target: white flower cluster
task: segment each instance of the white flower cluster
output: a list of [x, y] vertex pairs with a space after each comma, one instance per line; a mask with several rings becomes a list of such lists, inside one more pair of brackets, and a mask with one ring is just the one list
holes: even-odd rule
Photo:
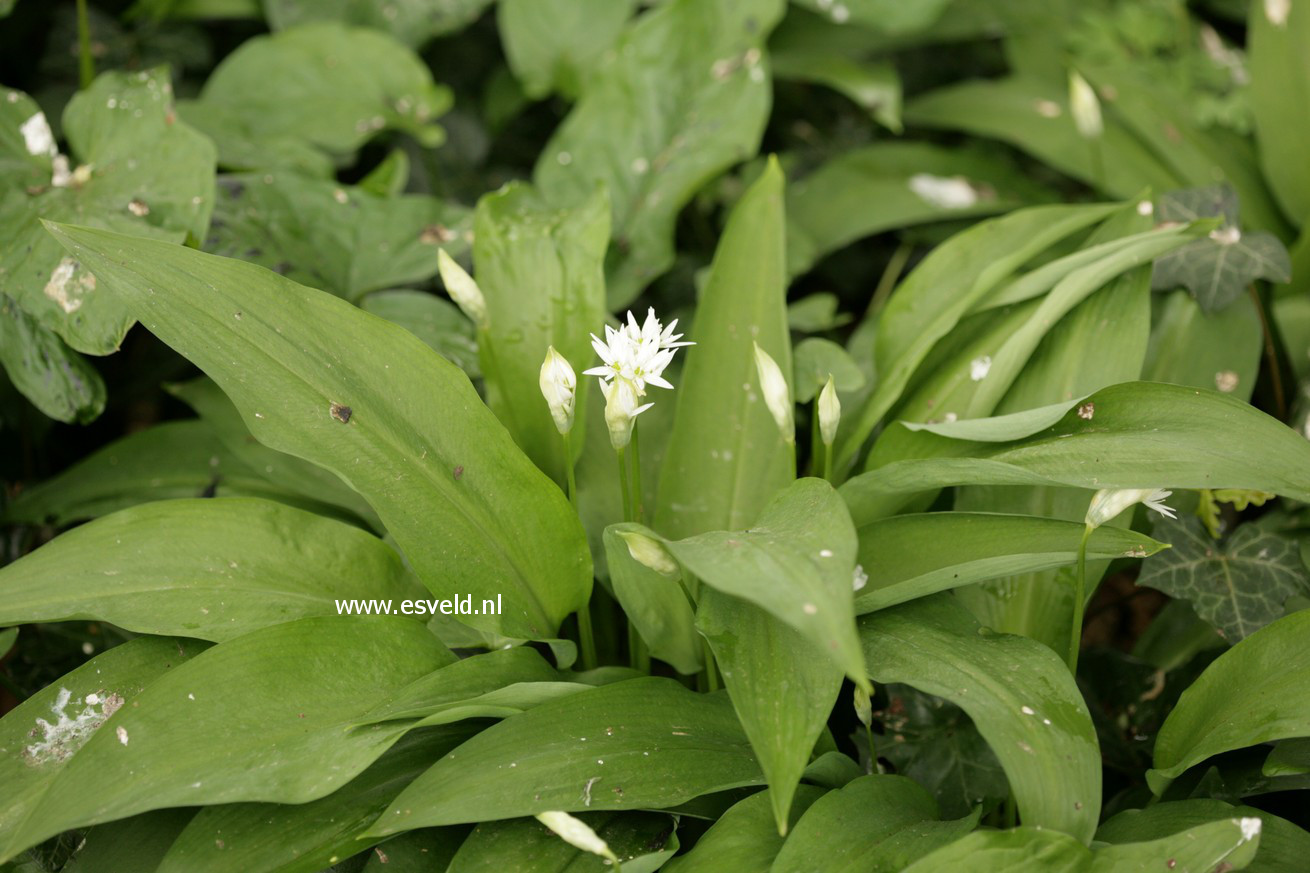
[[592, 334], [592, 344], [603, 363], [583, 373], [600, 377], [602, 390], [607, 402], [606, 419], [614, 449], [625, 448], [631, 438], [632, 424], [637, 415], [651, 407], [652, 403], [641, 403], [648, 385], [669, 389], [674, 387], [661, 375], [672, 361], [677, 348], [695, 344], [679, 341], [682, 335], [674, 333], [677, 323], [676, 318], [666, 326], [661, 324], [652, 307], [641, 325], [629, 310], [626, 323], [617, 328], [606, 326], [604, 340]]

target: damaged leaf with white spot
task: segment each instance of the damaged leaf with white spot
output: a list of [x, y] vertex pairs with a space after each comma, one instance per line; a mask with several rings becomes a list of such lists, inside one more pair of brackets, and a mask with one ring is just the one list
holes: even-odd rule
[[1145, 560], [1137, 583], [1187, 601], [1200, 617], [1212, 625], [1234, 644], [1285, 614], [1285, 603], [1294, 595], [1310, 596], [1310, 575], [1302, 559], [1297, 540], [1253, 523], [1242, 524], [1225, 540], [1212, 539], [1199, 519], [1186, 515], [1176, 520], [1157, 518], [1153, 532], [1156, 538], [1171, 543], [1173, 547]]
[[1156, 259], [1151, 286], [1158, 291], [1180, 287], [1187, 288], [1205, 313], [1214, 313], [1224, 309], [1240, 296], [1257, 280], [1286, 283], [1292, 280], [1292, 265], [1287, 249], [1271, 232], [1241, 230], [1238, 223], [1238, 199], [1232, 188], [1221, 185], [1166, 193], [1156, 201], [1156, 217], [1158, 222], [1188, 222], [1207, 217], [1222, 218], [1222, 224], [1207, 236]]
[[[207, 138], [175, 118], [170, 80], [165, 69], [154, 69], [136, 73], [107, 72], [67, 103], [62, 126], [69, 152], [62, 153], [35, 101], [12, 90], [0, 102], [0, 187], [7, 195], [0, 199], [0, 287], [43, 328], [53, 332], [79, 352], [101, 356], [115, 351], [133, 321], [125, 306], [98, 287], [97, 278], [49, 236], [39, 222], [44, 219], [114, 230], [122, 233], [177, 242], [204, 234], [213, 204], [214, 148]], [[29, 354], [41, 353], [28, 343]]]

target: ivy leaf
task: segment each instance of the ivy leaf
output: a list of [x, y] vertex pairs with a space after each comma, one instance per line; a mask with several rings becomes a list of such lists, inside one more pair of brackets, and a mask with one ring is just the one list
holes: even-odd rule
[[1251, 524], [1243, 525], [1224, 541], [1212, 541], [1199, 518], [1186, 517], [1178, 520], [1160, 519], [1152, 532], [1156, 538], [1173, 543], [1173, 548], [1146, 559], [1137, 583], [1189, 602], [1199, 616], [1217, 628], [1231, 642], [1237, 642], [1284, 615], [1284, 603], [1292, 594], [1310, 594], [1310, 579], [1294, 540]]
[[912, 778], [935, 796], [944, 818], [958, 818], [969, 814], [976, 805], [989, 806], [1008, 796], [1008, 780], [993, 751], [963, 710], [943, 699], [925, 694], [907, 685], [888, 685], [886, 689], [890, 701], [887, 709], [874, 715], [883, 722], [884, 732], [877, 747], [878, 754], [894, 765], [897, 773]]
[[1164, 222], [1187, 222], [1206, 217], [1219, 217], [1224, 222], [1208, 236], [1160, 258], [1155, 263], [1151, 287], [1157, 290], [1186, 287], [1206, 313], [1215, 313], [1225, 308], [1245, 292], [1250, 283], [1258, 279], [1284, 283], [1291, 281], [1291, 262], [1286, 248], [1273, 234], [1266, 232], [1243, 233], [1237, 223], [1239, 205], [1236, 193], [1225, 185], [1177, 191], [1161, 196], [1156, 204], [1157, 219]]

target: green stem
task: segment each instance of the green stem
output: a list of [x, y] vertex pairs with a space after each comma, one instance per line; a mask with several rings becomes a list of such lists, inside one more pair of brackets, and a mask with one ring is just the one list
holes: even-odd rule
[[794, 479], [797, 475], [797, 450], [795, 440], [793, 439], [787, 443], [789, 456], [789, 461], [790, 465], [789, 470]]
[[719, 674], [717, 668], [716, 661], [712, 650], [707, 640], [702, 637], [703, 650], [705, 683], [708, 692], [718, 691], [721, 686]]
[[1085, 528], [1079, 546], [1078, 554], [1072, 618], [1067, 662], [1071, 673], [1076, 679], [1076, 673], [1079, 655], [1086, 597], [1086, 557], [1087, 543], [1094, 529], [1089, 523]]
[[576, 478], [574, 468], [574, 461], [571, 446], [571, 437], [569, 433], [564, 433], [562, 437], [564, 453], [564, 462], [566, 470], [567, 493], [570, 503], [576, 510], [577, 506], [576, 485]]
[[871, 724], [865, 725], [867, 739], [869, 758], [869, 767], [868, 771], [870, 774], [877, 773], [882, 774], [882, 768], [877, 759], [876, 747], [874, 735]]
[[[598, 667], [598, 660], [590, 611], [590, 599], [577, 611], [577, 616], [580, 652], [583, 668], [588, 671]], [[567, 473], [567, 491], [569, 502], [577, 512], [577, 493], [570, 434], [565, 432], [562, 436], [565, 466]]]
[[822, 445], [818, 419], [818, 404], [817, 395], [811, 411], [811, 429], [810, 460], [809, 468], [811, 477], [819, 475], [820, 469], [820, 459], [822, 451]]
[[633, 472], [633, 488], [632, 497], [633, 501], [632, 520], [642, 524], [644, 520], [642, 479], [641, 474], [641, 457], [639, 443], [639, 422], [634, 420], [631, 441], [632, 456], [631, 461]]
[[823, 478], [835, 486], [833, 464], [833, 449], [832, 445], [824, 444], [824, 453]]
[[88, 13], [86, 0], [77, 0], [76, 8], [79, 45], [79, 74], [80, 88], [84, 90], [90, 86], [95, 78], [94, 63], [92, 55]]
[[626, 448], [616, 449], [619, 468], [624, 522], [633, 522], [630, 494], [628, 466], [626, 460]]

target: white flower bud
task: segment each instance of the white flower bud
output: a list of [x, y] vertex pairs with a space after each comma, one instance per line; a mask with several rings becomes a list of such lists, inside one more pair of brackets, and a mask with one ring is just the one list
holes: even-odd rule
[[837, 394], [834, 377], [830, 374], [828, 379], [819, 396], [817, 409], [818, 413], [821, 438], [824, 445], [828, 447], [832, 446], [836, 436], [841, 416], [841, 404]]
[[639, 405], [639, 396], [637, 388], [628, 380], [623, 378], [617, 378], [609, 382], [601, 381], [601, 388], [607, 402], [605, 413], [605, 418], [609, 431], [612, 446], [617, 450], [625, 448], [631, 440], [633, 421], [640, 413], [654, 405], [649, 403]]
[[576, 393], [576, 375], [568, 361], [550, 346], [540, 371], [539, 383], [541, 391], [546, 400], [558, 431], [563, 435], [571, 431], [574, 420]]
[[1160, 489], [1104, 489], [1097, 492], [1092, 499], [1084, 522], [1093, 529], [1113, 519], [1130, 507], [1141, 502], [1156, 512], [1171, 518], [1176, 518], [1175, 512], [1163, 503], [1173, 492]]
[[563, 811], [548, 811], [537, 814], [535, 818], [569, 844], [581, 850], [597, 855], [617, 864], [619, 859], [604, 840], [596, 834], [594, 830], [581, 820]]
[[632, 558], [649, 569], [666, 576], [677, 576], [680, 572], [680, 567], [661, 542], [635, 531], [617, 531], [618, 535], [623, 539]]
[[440, 275], [449, 295], [471, 321], [481, 330], [489, 329], [489, 321], [485, 299], [479, 287], [473, 279], [443, 248], [438, 253], [438, 263]]
[[1071, 110], [1075, 125], [1080, 135], [1087, 139], [1097, 139], [1103, 134], [1103, 123], [1099, 101], [1092, 86], [1076, 71], [1071, 71], [1069, 75], [1069, 94]]
[[871, 728], [872, 720], [872, 715], [871, 698], [869, 692], [856, 685], [853, 692], [853, 707], [858, 720], [866, 728]]
[[756, 343], [754, 347], [754, 357], [764, 402], [775, 420], [785, 442], [790, 444], [795, 442], [795, 433], [792, 402], [789, 388], [784, 375], [774, 359]]

